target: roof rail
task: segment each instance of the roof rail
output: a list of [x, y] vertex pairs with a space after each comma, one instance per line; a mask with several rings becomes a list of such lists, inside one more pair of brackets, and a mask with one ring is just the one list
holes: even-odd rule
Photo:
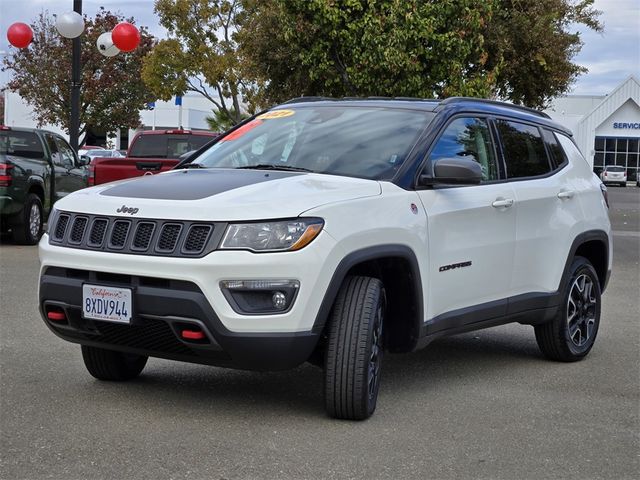
[[298, 97], [290, 99], [280, 105], [284, 105], [294, 103], [300, 103], [320, 101], [335, 100], [337, 100], [335, 98], [319, 96], [305, 96], [301, 97]]
[[464, 97], [450, 97], [445, 99], [441, 103], [441, 105], [446, 105], [455, 103], [470, 102], [474, 102], [488, 104], [510, 108], [517, 109], [523, 111], [549, 119], [552, 119], [549, 115], [541, 111], [529, 107], [493, 100], [480, 98]]

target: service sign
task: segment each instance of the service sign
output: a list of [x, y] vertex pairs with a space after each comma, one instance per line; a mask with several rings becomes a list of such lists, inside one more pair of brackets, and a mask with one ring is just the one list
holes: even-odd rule
[[117, 288], [97, 285], [83, 284], [83, 314], [84, 318], [121, 323], [130, 323], [132, 307], [132, 290], [125, 288]]

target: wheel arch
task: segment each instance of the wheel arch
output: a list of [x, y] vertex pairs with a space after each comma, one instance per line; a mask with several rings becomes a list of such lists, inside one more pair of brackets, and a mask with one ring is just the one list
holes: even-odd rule
[[387, 319], [391, 320], [386, 326], [388, 346], [391, 351], [398, 352], [410, 351], [414, 349], [419, 337], [424, 315], [422, 283], [418, 261], [414, 252], [410, 247], [400, 244], [389, 244], [365, 248], [352, 252], [343, 258], [334, 272], [316, 317], [313, 329], [317, 334], [323, 332], [336, 297], [346, 277], [350, 275], [364, 275], [379, 278], [384, 284], [387, 297]]
[[571, 247], [563, 273], [559, 291], [564, 291], [568, 280], [567, 275], [573, 260], [576, 256], [581, 256], [587, 259], [593, 266], [597, 273], [602, 293], [606, 289], [610, 273], [609, 266], [609, 236], [604, 230], [591, 230], [579, 234], [574, 240]]

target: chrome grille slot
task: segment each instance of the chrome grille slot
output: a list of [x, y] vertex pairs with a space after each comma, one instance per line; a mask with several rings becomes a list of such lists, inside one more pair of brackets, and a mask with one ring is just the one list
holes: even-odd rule
[[172, 223], [163, 225], [160, 233], [158, 242], [156, 246], [156, 250], [160, 252], [172, 252], [175, 248], [183, 226], [179, 224]]
[[88, 217], [83, 217], [78, 216], [74, 220], [69, 237], [69, 243], [80, 244], [84, 236], [85, 231], [88, 221]]
[[109, 242], [109, 247], [117, 249], [122, 249], [126, 242], [130, 227], [131, 222], [127, 220], [118, 220], [114, 222]]
[[95, 219], [92, 225], [87, 243], [89, 246], [98, 247], [102, 245], [104, 240], [105, 235], [108, 225], [108, 219]]
[[54, 233], [54, 239], [61, 242], [64, 238], [66, 230], [70, 217], [69, 215], [64, 215], [64, 214], [59, 217]]
[[185, 242], [182, 248], [183, 253], [195, 254], [200, 253], [205, 246], [211, 232], [212, 228], [210, 225], [192, 225], [187, 234]]
[[155, 229], [155, 223], [149, 222], [139, 222], [136, 227], [135, 233], [133, 239], [132, 245], [131, 246], [132, 250], [138, 250], [143, 251], [148, 249]]

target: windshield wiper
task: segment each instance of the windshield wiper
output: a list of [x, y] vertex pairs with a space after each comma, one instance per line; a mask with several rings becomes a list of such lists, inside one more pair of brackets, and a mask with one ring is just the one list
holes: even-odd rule
[[258, 169], [275, 170], [294, 171], [309, 172], [314, 173], [314, 170], [309, 169], [305, 168], [286, 165], [262, 164], [253, 165], [238, 167], [235, 169]]

